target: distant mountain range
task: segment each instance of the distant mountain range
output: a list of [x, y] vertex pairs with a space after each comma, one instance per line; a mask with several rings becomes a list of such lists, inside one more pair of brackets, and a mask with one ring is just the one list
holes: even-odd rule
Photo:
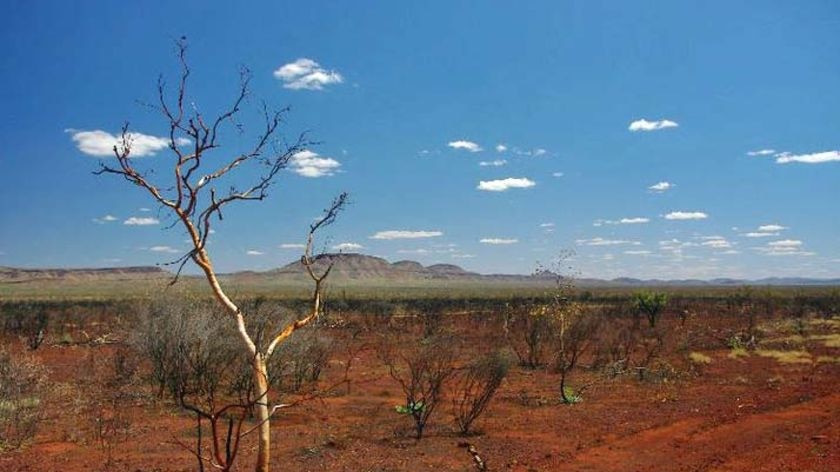
[[18, 283], [50, 280], [76, 282], [106, 280], [134, 280], [167, 278], [173, 275], [169, 272], [155, 266], [141, 266], [137, 267], [101, 268], [56, 268], [40, 269], [22, 268], [0, 267], [0, 283]]
[[[414, 261], [406, 260], [391, 263], [383, 258], [353, 253], [321, 254], [313, 268], [320, 274], [331, 262], [333, 266], [329, 281], [335, 284], [399, 285], [424, 284], [434, 285], [455, 282], [509, 284], [547, 285], [553, 282], [551, 275], [538, 275], [479, 274], [451, 264], [437, 264], [426, 266]], [[0, 267], [0, 283], [20, 283], [51, 280], [74, 282], [105, 280], [109, 281], [158, 279], [172, 277], [171, 273], [158, 267], [135, 267], [88, 269], [27, 269]], [[576, 279], [576, 286], [583, 287], [685, 286], [727, 286], [750, 285], [795, 286], [818, 285], [840, 285], [840, 279], [824, 279], [793, 277], [775, 277], [752, 280], [719, 278], [709, 280], [693, 279], [640, 279], [623, 277], [609, 280], [586, 278]], [[282, 267], [262, 272], [244, 271], [221, 275], [223, 279], [246, 285], [251, 282], [296, 283], [310, 280], [301, 261], [295, 261]]]

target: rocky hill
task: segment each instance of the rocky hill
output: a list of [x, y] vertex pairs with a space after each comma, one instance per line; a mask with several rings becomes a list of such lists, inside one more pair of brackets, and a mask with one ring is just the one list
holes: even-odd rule
[[19, 283], [41, 281], [62, 281], [75, 282], [105, 280], [135, 280], [156, 279], [170, 277], [170, 273], [158, 267], [150, 266], [141, 266], [137, 267], [101, 268], [81, 268], [77, 269], [63, 268], [32, 269], [26, 268], [0, 267], [0, 283]]
[[[325, 254], [318, 257], [313, 269], [318, 273], [323, 272], [332, 263], [333, 268], [330, 276], [331, 280], [369, 280], [390, 281], [468, 279], [474, 278], [479, 279], [483, 276], [473, 272], [469, 272], [455, 265], [445, 264], [437, 264], [426, 267], [417, 262], [405, 260], [391, 263], [382, 258], [354, 253], [338, 253], [334, 254]], [[304, 267], [300, 261], [296, 261], [278, 269], [269, 271], [263, 274], [284, 279], [290, 278], [294, 279], [307, 277]]]

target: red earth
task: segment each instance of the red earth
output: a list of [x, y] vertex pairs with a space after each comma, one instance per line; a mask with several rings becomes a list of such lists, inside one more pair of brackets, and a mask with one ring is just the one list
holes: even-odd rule
[[[734, 358], [726, 347], [700, 343], [699, 351], [711, 358], [711, 362], [691, 365], [684, 353], [670, 352], [666, 356], [683, 373], [667, 381], [639, 381], [633, 374], [608, 379], [583, 369], [573, 374], [572, 385], [591, 384], [580, 403], [565, 406], [558, 401], [557, 374], [513, 367], [487, 413], [477, 421], [478, 434], [465, 438], [456, 434], [448, 403], [438, 410], [424, 439], [413, 440], [408, 419], [395, 413], [394, 406], [403, 402], [401, 392], [371, 347], [357, 351], [350, 375], [353, 381], [349, 393], [344, 385], [280, 411], [272, 423], [273, 471], [476, 471], [463, 442], [472, 443], [491, 471], [840, 471], [840, 365], [836, 348], [814, 339], [801, 345], [811, 353], [810, 362], [788, 363], [754, 354]], [[158, 398], [145, 383], [139, 395], [115, 403], [101, 402], [91, 408], [91, 398], [101, 395], [103, 377], [113, 363], [114, 345], [53, 345], [44, 345], [33, 354], [50, 369], [49, 391], [43, 401], [46, 417], [33, 441], [21, 450], [0, 454], [0, 471], [197, 471], [196, 459], [175, 440], [190, 444], [195, 438], [193, 418], [167, 401]], [[345, 359], [337, 352], [319, 380], [321, 388], [342, 379]], [[727, 327], [724, 318], [698, 317], [688, 327], [707, 333]], [[235, 470], [251, 470], [255, 437], [246, 436]]]

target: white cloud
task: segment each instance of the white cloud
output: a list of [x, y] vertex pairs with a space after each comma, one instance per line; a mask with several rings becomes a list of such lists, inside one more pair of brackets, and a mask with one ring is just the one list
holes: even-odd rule
[[322, 90], [327, 85], [343, 83], [343, 79], [342, 75], [336, 71], [323, 69], [316, 61], [306, 58], [300, 58], [294, 62], [286, 64], [274, 71], [274, 76], [283, 82], [283, 87], [288, 89], [297, 90], [305, 89], [308, 90]]
[[781, 231], [787, 229], [787, 227], [781, 225], [775, 224], [768, 224], [766, 225], [762, 225], [758, 227], [758, 231], [763, 232], [776, 232]]
[[751, 238], [757, 238], [768, 237], [777, 236], [780, 234], [777, 232], [749, 232], [744, 234], [743, 235], [743, 236]]
[[529, 188], [536, 185], [535, 181], [525, 178], [507, 178], [505, 179], [486, 181], [480, 181], [477, 189], [487, 191], [499, 192], [514, 188]]
[[563, 177], [564, 175], [564, 173], [562, 172], [555, 172], [551, 174], [553, 175], [551, 176], [556, 177]]
[[593, 246], [602, 246], [623, 245], [627, 244], [632, 245], [641, 245], [640, 242], [624, 240], [612, 240], [606, 239], [599, 237], [589, 239], [582, 239], [576, 240], [576, 243], [580, 245]]
[[294, 243], [284, 243], [279, 245], [280, 250], [281, 249], [305, 249], [306, 246], [304, 244]]
[[507, 161], [502, 159], [498, 159], [500, 160], [487, 161], [483, 161], [479, 162], [479, 165], [483, 167], [491, 166], [494, 167], [498, 167], [503, 166], [507, 164]]
[[518, 243], [518, 239], [491, 238], [482, 238], [479, 242], [484, 244], [497, 245], [505, 245]]
[[399, 254], [427, 254], [431, 252], [427, 249], [419, 248], [421, 249], [403, 249], [397, 250], [398, 255]]
[[625, 253], [623, 254], [632, 255], [647, 255], [651, 254], [651, 251], [645, 250], [628, 250], [623, 252]]
[[322, 157], [310, 150], [304, 150], [296, 153], [291, 157], [289, 163], [293, 172], [305, 177], [315, 178], [334, 175], [338, 170], [341, 165], [337, 160], [326, 157]]
[[345, 242], [332, 246], [332, 250], [343, 251], [351, 251], [363, 249], [363, 246], [359, 244], [350, 242]]
[[766, 246], [762, 247], [754, 247], [752, 249], [770, 256], [812, 256], [816, 254], [815, 252], [805, 251], [802, 249], [803, 243], [799, 240], [786, 239], [788, 240], [783, 240], [768, 242]]
[[647, 223], [650, 221], [649, 218], [639, 217], [634, 217], [630, 218], [623, 218], [617, 222], [620, 224], [638, 224]]
[[787, 239], [789, 240], [783, 240], [775, 241], [767, 243], [767, 247], [780, 248], [797, 248], [802, 246], [802, 241], [798, 240], [793, 240]]
[[414, 239], [438, 237], [443, 235], [443, 233], [439, 231], [419, 231], [397, 230], [387, 230], [378, 232], [371, 236], [370, 239], [384, 240], [405, 239]]
[[666, 181], [662, 181], [648, 187], [648, 190], [655, 192], [660, 193], [664, 192], [674, 187], [675, 185]]
[[667, 119], [655, 121], [649, 121], [645, 119], [641, 119], [634, 121], [629, 125], [628, 129], [633, 132], [644, 131], [652, 131], [664, 129], [678, 127], [678, 123]]
[[253, 256], [259, 256], [264, 255], [264, 252], [263, 252], [256, 250], [247, 250], [246, 253], [246, 255]]
[[472, 254], [452, 254], [451, 256], [452, 258], [461, 259], [466, 259], [475, 258], [476, 256]]
[[549, 152], [543, 148], [535, 148], [531, 150], [525, 150], [515, 147], [514, 147], [512, 151], [516, 155], [520, 156], [529, 157], [527, 156], [537, 157], [545, 155]]
[[639, 217], [633, 217], [629, 218], [623, 218], [619, 220], [602, 220], [600, 219], [593, 222], [593, 226], [599, 227], [606, 224], [607, 225], [632, 224], [642, 224], [647, 223], [651, 220], [649, 218]]
[[151, 210], [151, 209], [146, 207], [142, 207], [138, 209], [141, 212], [150, 212]]
[[724, 238], [713, 238], [715, 239], [710, 239], [700, 244], [704, 246], [710, 247], [716, 249], [728, 249], [732, 247], [732, 244]]
[[794, 162], [814, 164], [817, 163], [822, 163], [834, 161], [840, 161], [840, 151], [833, 150], [835, 151], [828, 151], [810, 154], [794, 155], [790, 153], [781, 153], [776, 155], [776, 162], [782, 164]]
[[153, 217], [130, 217], [123, 222], [124, 225], [133, 225], [142, 226], [151, 225], [155, 225], [159, 224], [159, 220]]
[[539, 226], [542, 228], [550, 228], [555, 227], [555, 223], [549, 222], [545, 222], [547, 223], [541, 223]]
[[665, 215], [664, 218], [670, 220], [697, 220], [709, 218], [707, 214], [703, 212], [693, 212], [675, 211]]
[[149, 248], [149, 251], [155, 252], [166, 253], [178, 253], [181, 251], [180, 250], [164, 245], [157, 245], [159, 246], [154, 246]]
[[762, 150], [750, 151], [746, 153], [749, 156], [765, 156], [773, 154], [777, 152], [773, 149], [760, 149]]
[[461, 149], [466, 150], [473, 153], [479, 152], [483, 150], [481, 146], [474, 142], [466, 140], [456, 140], [448, 143], [448, 146], [454, 149]]
[[93, 218], [93, 220], [92, 221], [98, 224], [104, 224], [110, 222], [116, 221], [119, 219], [113, 215], [107, 214], [99, 218]]
[[[122, 137], [102, 130], [83, 131], [67, 128], [66, 132], [71, 133], [71, 139], [75, 142], [78, 149], [85, 154], [98, 157], [114, 156], [114, 146], [122, 151]], [[151, 136], [135, 132], [131, 132], [126, 135], [130, 145], [132, 157], [149, 156], [169, 147], [169, 138]], [[192, 141], [185, 138], [176, 138], [176, 144], [180, 146], [188, 144]]]
[[508, 150], [508, 147], [505, 145], [500, 143], [495, 146], [495, 150], [500, 153], [502, 153]]

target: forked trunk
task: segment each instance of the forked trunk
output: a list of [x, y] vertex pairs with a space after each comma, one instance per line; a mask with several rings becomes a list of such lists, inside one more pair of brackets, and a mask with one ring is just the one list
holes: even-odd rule
[[255, 393], [256, 397], [256, 418], [258, 422], [258, 445], [257, 462], [255, 468], [256, 472], [269, 472], [270, 468], [270, 414], [268, 404], [268, 378], [266, 364], [265, 360], [261, 354], [257, 354], [254, 358], [253, 367], [253, 371], [256, 389]]

